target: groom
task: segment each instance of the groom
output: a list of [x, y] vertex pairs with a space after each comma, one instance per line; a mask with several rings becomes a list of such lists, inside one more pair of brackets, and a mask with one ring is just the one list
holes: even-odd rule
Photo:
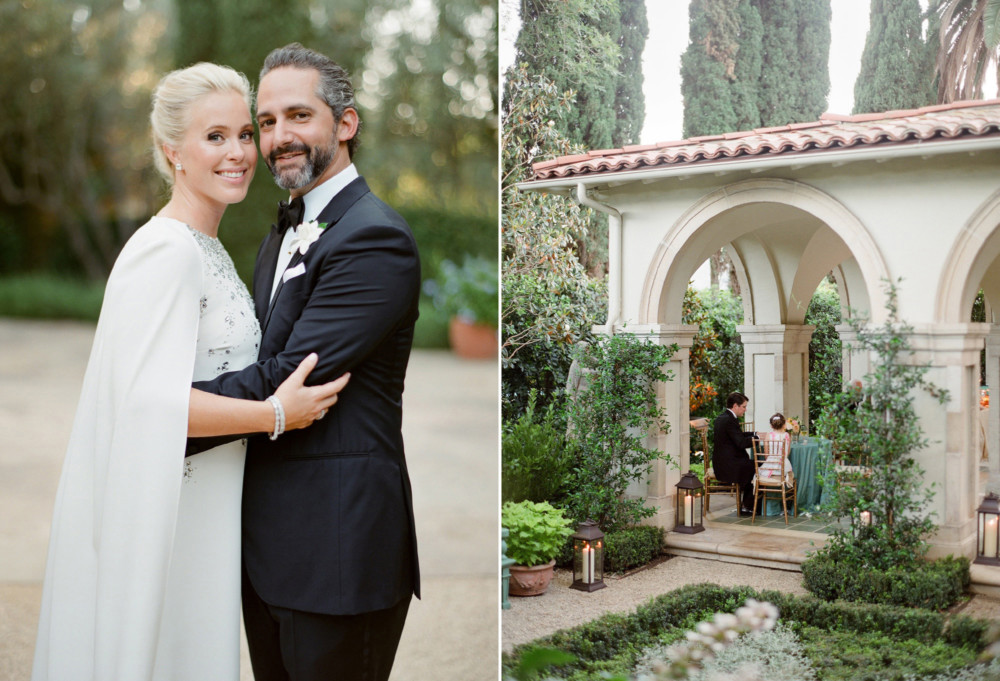
[[[417, 315], [420, 278], [417, 248], [405, 220], [373, 194], [352, 163], [360, 122], [347, 72], [326, 57], [295, 43], [271, 52], [262, 68], [257, 100], [260, 150], [278, 185], [290, 191], [291, 199], [259, 250], [253, 278], [254, 299], [263, 332], [258, 363], [195, 386], [219, 394], [260, 400], [268, 397], [307, 354], [317, 352], [320, 361], [308, 380], [313, 385], [350, 372], [351, 378], [334, 409], [310, 428], [285, 433], [274, 440], [262, 435], [249, 439], [243, 495], [243, 609], [255, 681], [387, 680], [412, 595], [420, 592], [410, 486], [401, 437], [401, 396]], [[321, 232], [296, 226], [312, 221], [326, 226]]]

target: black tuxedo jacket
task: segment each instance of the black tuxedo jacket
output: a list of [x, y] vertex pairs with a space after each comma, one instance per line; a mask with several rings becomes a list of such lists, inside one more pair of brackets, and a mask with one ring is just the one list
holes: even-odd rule
[[752, 433], [743, 433], [738, 418], [728, 409], [727, 409], [714, 420], [714, 449], [712, 457], [712, 465], [716, 476], [720, 481], [731, 482], [741, 482], [741, 466], [740, 461], [750, 461], [749, 456], [746, 450], [751, 447], [754, 438]]
[[261, 434], [249, 439], [243, 491], [243, 559], [250, 579], [258, 594], [270, 605], [341, 616], [388, 608], [414, 592], [419, 598], [419, 574], [410, 487], [401, 432], [403, 387], [418, 310], [420, 271], [416, 242], [403, 218], [372, 194], [363, 178], [358, 177], [337, 194], [317, 218], [328, 226], [303, 256], [295, 253], [286, 272], [302, 263], [306, 271], [279, 284], [272, 303], [269, 299], [282, 237], [274, 229], [261, 245], [254, 270], [254, 298], [262, 333], [259, 361], [243, 370], [195, 384], [196, 388], [228, 396], [261, 400], [270, 395], [308, 353], [317, 352], [319, 361], [306, 383], [319, 385], [351, 371], [351, 380], [325, 418], [304, 429], [287, 432], [274, 441]]

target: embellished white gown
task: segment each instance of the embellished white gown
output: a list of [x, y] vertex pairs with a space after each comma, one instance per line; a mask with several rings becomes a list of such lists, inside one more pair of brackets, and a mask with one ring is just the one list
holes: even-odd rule
[[220, 242], [172, 219], [155, 217], [136, 232], [123, 249], [110, 276], [56, 497], [32, 681], [236, 681], [239, 677], [240, 554], [241, 499], [245, 444], [238, 440], [184, 460], [190, 384], [256, 362], [261, 335], [251, 299]]

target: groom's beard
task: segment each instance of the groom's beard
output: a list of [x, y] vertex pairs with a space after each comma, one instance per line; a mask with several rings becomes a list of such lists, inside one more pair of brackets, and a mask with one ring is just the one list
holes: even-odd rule
[[[269, 168], [278, 186], [287, 190], [297, 189], [310, 184], [324, 172], [332, 161], [336, 150], [335, 144], [327, 148], [315, 147], [308, 147], [304, 144], [299, 143], [273, 149], [266, 160]], [[291, 152], [308, 152], [301, 166], [278, 169], [276, 165], [277, 156]]]

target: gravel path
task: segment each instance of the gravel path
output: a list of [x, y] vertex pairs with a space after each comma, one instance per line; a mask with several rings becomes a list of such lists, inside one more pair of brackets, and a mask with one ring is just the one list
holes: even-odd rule
[[[653, 567], [637, 571], [624, 577], [606, 576], [607, 587], [591, 594], [571, 589], [572, 574], [565, 570], [558, 570], [547, 592], [539, 597], [511, 597], [511, 609], [502, 612], [502, 646], [504, 652], [510, 652], [515, 645], [526, 643], [559, 630], [577, 626], [609, 612], [630, 612], [654, 596], [671, 591], [685, 585], [705, 582], [726, 585], [747, 585], [759, 590], [776, 590], [793, 594], [806, 594], [801, 573], [686, 557], [673, 557]], [[1000, 619], [1000, 599], [976, 594], [961, 610], [963, 614], [986, 619]]]

